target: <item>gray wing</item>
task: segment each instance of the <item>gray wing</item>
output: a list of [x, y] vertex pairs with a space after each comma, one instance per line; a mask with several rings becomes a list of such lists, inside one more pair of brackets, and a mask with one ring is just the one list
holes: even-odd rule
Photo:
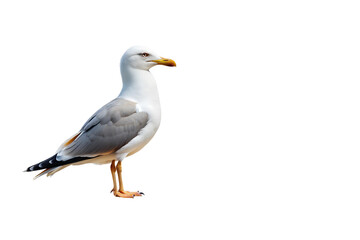
[[74, 157], [79, 156], [94, 156], [112, 153], [116, 151], [128, 143], [132, 139], [137, 136], [140, 130], [145, 127], [148, 121], [148, 114], [144, 112], [136, 112], [136, 103], [123, 99], [117, 98], [107, 104], [97, 111], [84, 125], [81, 129], [79, 134], [74, 141], [64, 148], [61, 155], [65, 155]]

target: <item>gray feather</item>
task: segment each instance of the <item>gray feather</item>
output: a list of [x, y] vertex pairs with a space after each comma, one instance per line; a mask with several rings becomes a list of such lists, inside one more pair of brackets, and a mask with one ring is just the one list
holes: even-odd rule
[[72, 156], [84, 156], [99, 155], [116, 151], [125, 145], [138, 135], [139, 131], [146, 126], [148, 119], [148, 114], [144, 112], [136, 112], [136, 103], [123, 99], [117, 98], [104, 106], [95, 113], [84, 125], [80, 130], [80, 134], [73, 142], [63, 149], [64, 154]]

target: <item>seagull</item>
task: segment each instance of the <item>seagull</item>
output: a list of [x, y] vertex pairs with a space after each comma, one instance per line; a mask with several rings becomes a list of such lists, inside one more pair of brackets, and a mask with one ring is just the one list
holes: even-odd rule
[[[149, 69], [157, 65], [162, 65], [175, 67], [176, 63], [171, 59], [161, 57], [147, 48], [140, 46], [135, 46], [128, 49], [121, 58], [120, 68], [123, 85], [121, 92], [116, 98], [105, 105], [92, 115], [78, 132], [68, 139], [60, 146], [55, 155], [43, 161], [29, 167], [24, 171], [29, 172], [39, 170], [43, 170], [36, 178], [44, 175], [51, 176], [55, 173], [71, 165], [79, 165], [89, 163], [106, 164], [110, 163], [110, 167], [113, 183], [113, 187], [112, 191], [115, 197], [131, 198], [144, 195], [140, 191], [135, 192], [125, 191], [122, 179], [122, 161], [127, 157], [132, 155], [140, 150], [150, 141], [157, 131], [159, 127], [161, 118], [161, 113], [160, 104], [156, 82]], [[117, 187], [116, 172], [119, 184], [119, 188]]]

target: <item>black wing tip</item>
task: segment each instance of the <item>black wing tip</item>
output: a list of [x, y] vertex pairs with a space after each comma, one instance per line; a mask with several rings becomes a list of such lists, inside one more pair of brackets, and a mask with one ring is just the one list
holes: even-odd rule
[[38, 170], [41, 170], [37, 167], [38, 165], [39, 164], [34, 164], [36, 165], [33, 165], [29, 167], [25, 170], [22, 172], [30, 172]]
[[38, 164], [34, 164], [36, 165], [33, 165], [24, 170], [23, 172], [31, 172], [36, 170], [38, 169], [35, 169]]
[[56, 154], [51, 157], [43, 161], [33, 165], [29, 167], [25, 170], [23, 171], [26, 172], [30, 172], [43, 169], [48, 168], [48, 166], [50, 162], [50, 161], [55, 159], [56, 161], [56, 158], [57, 154]]
[[31, 166], [27, 168], [24, 172], [30, 172], [45, 169], [57, 167], [64, 165], [73, 163], [93, 158], [95, 157], [75, 157], [71, 159], [64, 161], [60, 161], [56, 160], [57, 153], [51, 157], [43, 161]]

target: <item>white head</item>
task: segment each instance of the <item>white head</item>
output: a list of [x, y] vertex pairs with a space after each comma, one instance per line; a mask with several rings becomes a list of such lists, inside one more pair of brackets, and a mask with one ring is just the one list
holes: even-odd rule
[[147, 48], [142, 46], [134, 46], [130, 48], [124, 53], [124, 54], [121, 59], [121, 66], [122, 68], [126, 66], [129, 67], [137, 69], [144, 70], [148, 71], [151, 67], [158, 65], [172, 66], [176, 66], [176, 64], [173, 60], [161, 57]]

